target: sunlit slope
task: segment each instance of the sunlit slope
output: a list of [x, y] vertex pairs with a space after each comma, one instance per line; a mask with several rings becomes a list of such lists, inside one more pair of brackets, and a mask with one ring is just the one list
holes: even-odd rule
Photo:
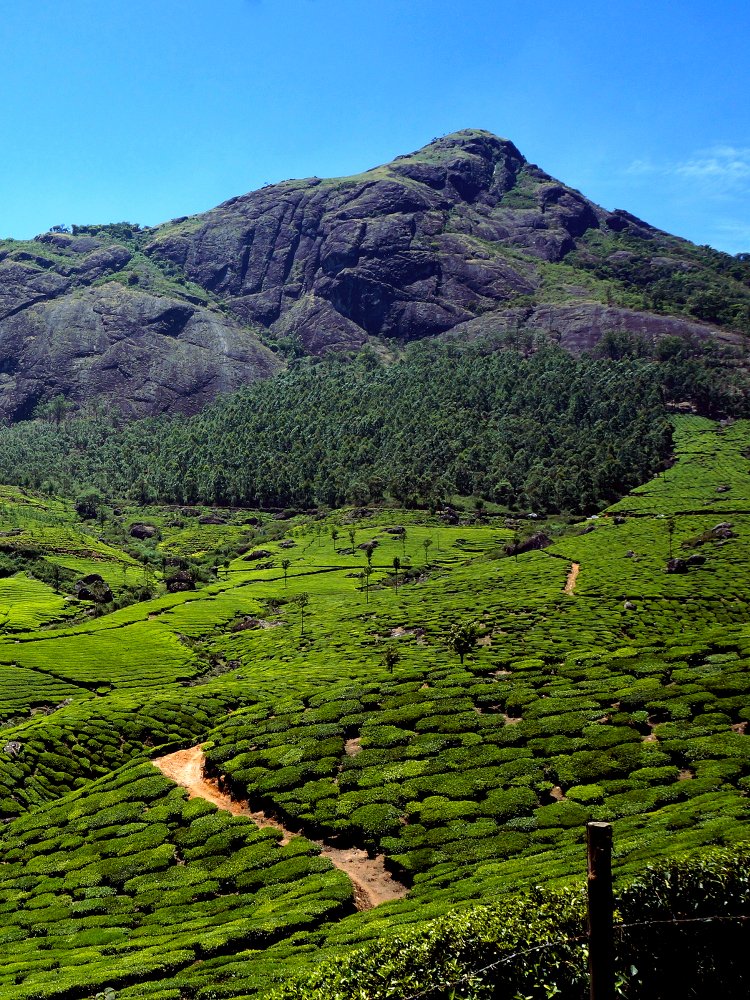
[[[598, 518], [575, 525], [524, 520], [528, 531], [495, 515], [448, 526], [438, 514], [372, 511], [264, 522], [247, 552], [219, 559], [219, 580], [194, 592], [161, 596], [91, 620], [4, 637], [0, 645], [0, 689], [10, 718], [3, 734], [20, 749], [0, 752], [0, 805], [8, 817], [25, 812], [3, 829], [0, 893], [9, 957], [0, 969], [0, 998], [83, 1000], [109, 984], [123, 997], [209, 1000], [260, 995], [324, 957], [460, 907], [539, 883], [564, 884], [583, 874], [583, 824], [590, 818], [613, 822], [618, 873], [632, 873], [651, 860], [749, 839], [750, 593], [750, 425], [678, 418], [676, 465]], [[192, 799], [152, 768], [149, 756], [203, 743], [208, 774], [300, 834], [281, 849], [271, 833]], [[409, 890], [408, 898], [356, 914], [351, 883], [319, 856], [314, 840], [337, 841], [377, 852]], [[165, 530], [162, 546], [222, 545], [235, 526]], [[462, 663], [448, 640], [452, 624], [475, 620], [478, 640]], [[503, 550], [520, 533], [546, 531], [553, 544], [512, 557]], [[669, 558], [686, 559], [685, 572], [664, 572]]]

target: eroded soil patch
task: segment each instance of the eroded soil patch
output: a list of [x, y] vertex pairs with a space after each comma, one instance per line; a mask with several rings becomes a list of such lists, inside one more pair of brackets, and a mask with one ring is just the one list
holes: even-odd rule
[[571, 595], [574, 593], [576, 582], [580, 569], [580, 564], [573, 562], [571, 565], [563, 591], [566, 595]]
[[[155, 759], [151, 762], [169, 779], [186, 788], [191, 798], [200, 797], [235, 815], [243, 815], [250, 818], [260, 827], [273, 827], [282, 833], [282, 844], [288, 843], [296, 834], [263, 812], [252, 810], [247, 803], [235, 800], [219, 789], [217, 782], [205, 777], [202, 744]], [[353, 885], [355, 906], [359, 910], [366, 910], [387, 902], [406, 897], [408, 890], [386, 870], [384, 856], [369, 857], [366, 851], [358, 848], [337, 848], [322, 841], [309, 838], [321, 847], [321, 855], [349, 877]]]

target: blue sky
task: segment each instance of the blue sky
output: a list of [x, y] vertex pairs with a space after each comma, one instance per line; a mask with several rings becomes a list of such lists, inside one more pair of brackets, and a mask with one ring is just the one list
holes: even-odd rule
[[750, 3], [727, 0], [537, 2], [494, 0], [195, 0], [0, 0], [0, 35], [3, 84], [0, 94], [0, 235], [27, 238], [54, 225], [125, 220], [149, 224], [207, 209], [232, 196], [287, 177], [354, 173], [421, 146], [432, 138], [463, 127], [484, 127], [513, 140], [529, 159], [610, 209], [624, 208], [671, 232], [732, 252], [750, 251]]

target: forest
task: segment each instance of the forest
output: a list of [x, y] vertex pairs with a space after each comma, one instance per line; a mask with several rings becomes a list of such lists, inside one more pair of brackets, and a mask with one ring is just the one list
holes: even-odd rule
[[398, 360], [386, 364], [369, 348], [354, 358], [294, 359], [281, 374], [220, 398], [193, 417], [174, 415], [127, 422], [99, 406], [72, 416], [62, 397], [38, 409], [37, 418], [0, 429], [0, 481], [72, 496], [92, 489], [103, 498], [129, 498], [140, 502], [303, 509], [395, 501], [409, 507], [435, 507], [457, 495], [480, 498], [512, 510], [543, 512], [592, 512], [606, 505], [664, 467], [672, 439], [664, 403], [675, 402], [707, 416], [741, 415], [748, 410], [748, 392], [740, 369], [714, 348], [699, 348], [674, 338], [652, 349], [628, 336], [608, 335], [600, 346], [600, 356], [573, 357], [553, 344], [519, 352], [500, 343], [411, 345]]

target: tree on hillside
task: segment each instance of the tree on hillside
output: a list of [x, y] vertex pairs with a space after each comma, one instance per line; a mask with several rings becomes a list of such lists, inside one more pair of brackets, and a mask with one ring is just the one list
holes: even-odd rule
[[284, 573], [284, 576], [285, 590], [287, 586], [287, 573], [291, 563], [290, 564], [290, 559], [286, 558], [281, 561], [281, 565]]
[[310, 602], [310, 596], [308, 592], [303, 592], [294, 597], [294, 603], [300, 608], [301, 626], [301, 637], [304, 636], [304, 619], [305, 611]]
[[69, 402], [63, 394], [58, 394], [50, 400], [39, 404], [35, 409], [33, 415], [35, 418], [42, 419], [55, 424], [58, 428], [66, 415], [74, 408], [72, 403]]
[[666, 521], [666, 525], [668, 537], [668, 545], [669, 559], [673, 559], [673, 538], [676, 526], [674, 517], [668, 517]]
[[422, 544], [424, 549], [425, 557], [425, 565], [429, 565], [428, 556], [428, 550], [432, 544], [432, 539], [426, 538]]
[[449, 642], [454, 651], [458, 654], [462, 665], [463, 665], [465, 655], [471, 652], [475, 645], [478, 636], [479, 628], [477, 621], [471, 620], [455, 624], [451, 629], [449, 633]]
[[395, 666], [401, 660], [401, 654], [395, 646], [390, 645], [384, 650], [383, 660], [387, 670], [392, 674]]
[[75, 507], [76, 511], [81, 518], [85, 520], [94, 519], [97, 515], [99, 507], [102, 502], [102, 498], [97, 490], [90, 488], [82, 492], [75, 500]]
[[330, 532], [334, 547], [334, 551], [336, 551], [336, 546], [337, 540], [339, 536], [339, 531], [337, 527], [333, 526]]
[[366, 603], [369, 603], [369, 579], [373, 571], [371, 566], [368, 566], [364, 568], [360, 574], [360, 580], [365, 591]]
[[348, 537], [350, 542], [350, 546], [354, 549], [356, 534], [356, 529], [352, 526], [348, 531]]
[[393, 558], [393, 566], [395, 574], [395, 583], [396, 591], [398, 588], [399, 576], [399, 572], [401, 565], [401, 559], [397, 556]]
[[377, 546], [377, 541], [373, 540], [362, 544], [362, 549], [365, 553], [367, 559], [368, 565], [371, 569], [372, 559], [374, 551]]

